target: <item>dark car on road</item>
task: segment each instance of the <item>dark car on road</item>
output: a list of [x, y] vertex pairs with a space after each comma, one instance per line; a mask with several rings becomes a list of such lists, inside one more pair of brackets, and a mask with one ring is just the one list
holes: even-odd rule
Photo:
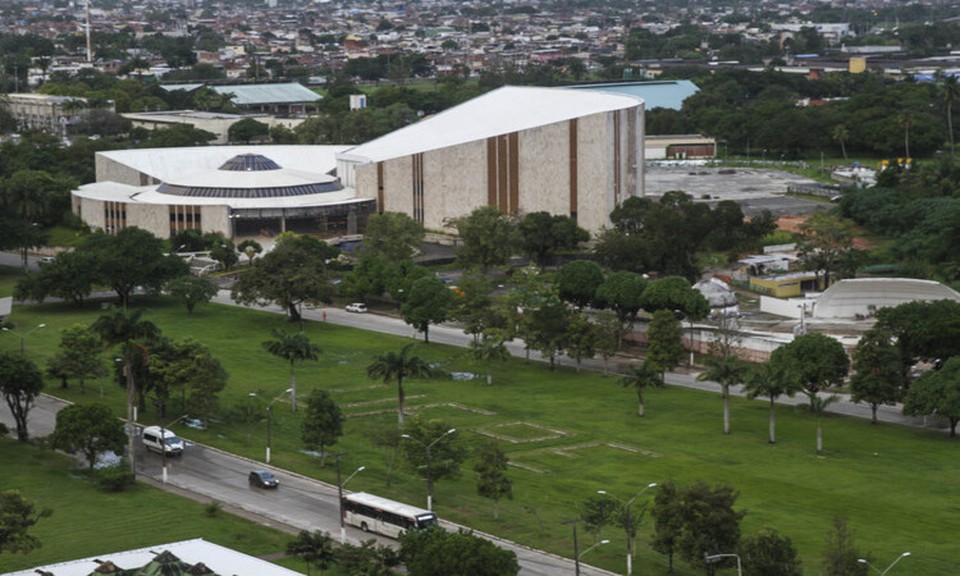
[[249, 482], [251, 486], [263, 488], [277, 488], [279, 484], [278, 480], [271, 472], [263, 470], [249, 472]]

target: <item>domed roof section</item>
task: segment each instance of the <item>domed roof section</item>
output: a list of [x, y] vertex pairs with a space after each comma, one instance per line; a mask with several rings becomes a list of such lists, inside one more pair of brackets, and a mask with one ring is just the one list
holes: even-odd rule
[[736, 294], [726, 283], [717, 278], [712, 278], [708, 280], [699, 282], [692, 287], [699, 291], [707, 300], [712, 308], [723, 308], [737, 305], [738, 302]]
[[234, 156], [216, 169], [207, 169], [173, 178], [161, 184], [157, 189], [159, 193], [180, 196], [212, 198], [274, 198], [327, 193], [342, 190], [342, 186], [338, 178], [332, 175], [283, 168], [273, 160], [261, 154], [246, 153]]
[[276, 162], [260, 154], [255, 154], [250, 153], [246, 154], [240, 154], [235, 156], [219, 167], [219, 170], [232, 171], [255, 171], [280, 170], [281, 168]]

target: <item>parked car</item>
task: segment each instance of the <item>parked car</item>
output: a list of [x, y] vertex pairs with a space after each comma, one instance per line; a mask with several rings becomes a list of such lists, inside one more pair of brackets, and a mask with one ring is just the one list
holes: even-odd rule
[[278, 480], [271, 472], [264, 470], [251, 471], [249, 475], [249, 484], [252, 486], [262, 488], [277, 488], [279, 484]]
[[359, 313], [367, 313], [367, 306], [363, 303], [352, 303], [347, 305], [345, 309], [350, 312]]

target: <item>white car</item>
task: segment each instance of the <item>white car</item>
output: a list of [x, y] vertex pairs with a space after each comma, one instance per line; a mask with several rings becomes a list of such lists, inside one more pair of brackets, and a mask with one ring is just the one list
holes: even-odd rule
[[367, 313], [367, 306], [363, 303], [352, 303], [347, 305], [345, 309], [350, 312], [359, 313]]

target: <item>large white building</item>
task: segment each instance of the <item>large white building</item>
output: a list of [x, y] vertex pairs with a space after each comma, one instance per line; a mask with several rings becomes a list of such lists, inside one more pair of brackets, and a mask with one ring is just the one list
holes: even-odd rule
[[378, 211], [405, 212], [430, 230], [449, 230], [449, 218], [465, 215], [480, 206], [495, 206], [505, 213], [520, 215], [541, 210], [571, 217], [593, 234], [609, 223], [609, 213], [627, 198], [643, 195], [644, 127], [644, 101], [631, 96], [598, 91], [528, 87], [503, 87], [419, 122], [337, 154], [337, 173], [345, 185], [356, 188], [358, 197], [376, 199]]
[[360, 146], [224, 146], [99, 152], [96, 156], [96, 181], [73, 192], [73, 211], [90, 226], [110, 232], [133, 225], [165, 238], [186, 229], [223, 233], [227, 237], [268, 235], [288, 230], [330, 236], [362, 232], [369, 213], [390, 211], [408, 214], [429, 229], [452, 231], [449, 221], [482, 206], [495, 206], [504, 213], [518, 216], [537, 211], [570, 216], [593, 235], [609, 224], [609, 213], [630, 196], [643, 196], [644, 102], [637, 97], [606, 92], [555, 88], [504, 87]]

